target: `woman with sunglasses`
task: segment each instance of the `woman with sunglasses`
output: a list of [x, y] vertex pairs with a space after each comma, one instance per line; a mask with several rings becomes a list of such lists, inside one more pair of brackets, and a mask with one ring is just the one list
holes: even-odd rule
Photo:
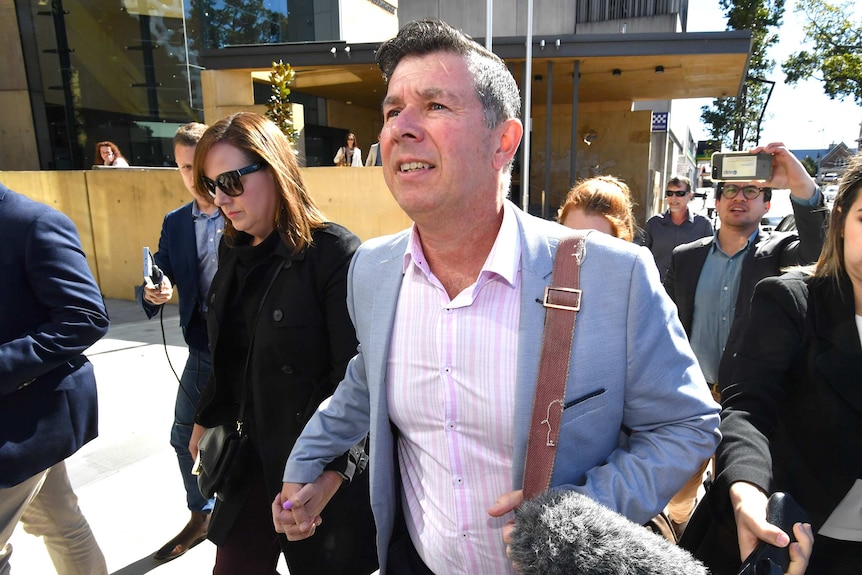
[[359, 167], [363, 167], [361, 150], [358, 146], [355, 134], [351, 132], [347, 134], [344, 146], [340, 147], [333, 161], [336, 166]]
[[739, 550], [744, 556], [759, 540], [783, 543], [787, 539], [764, 521], [767, 494], [776, 491], [788, 491], [809, 514], [815, 537], [808, 573], [858, 573], [862, 564], [862, 401], [859, 376], [862, 371], [862, 173], [862, 157], [856, 155], [842, 179], [831, 214], [824, 247], [817, 264], [758, 282], [752, 299], [751, 324], [744, 337], [733, 379], [723, 392], [722, 441], [715, 456], [722, 471], [717, 487], [727, 490], [735, 519]]
[[340, 486], [315, 529], [315, 537], [292, 543], [273, 529], [270, 502], [281, 489], [284, 466], [294, 442], [318, 404], [333, 393], [358, 346], [346, 306], [346, 281], [349, 262], [360, 240], [343, 227], [326, 221], [307, 191], [288, 139], [271, 121], [256, 113], [239, 113], [223, 119], [208, 129], [198, 143], [194, 161], [195, 184], [201, 194], [209, 194], [226, 217], [225, 235], [219, 248], [219, 267], [209, 291], [207, 320], [212, 356], [212, 374], [199, 402], [190, 448], [194, 456], [204, 428], [242, 420], [252, 451], [239, 487], [216, 501], [207, 537], [218, 545], [214, 574], [275, 574], [279, 552], [283, 552], [291, 575], [328, 573], [369, 574], [377, 568], [374, 525], [370, 510], [367, 473], [350, 471], [360, 465], [353, 452], [333, 461], [324, 474]]

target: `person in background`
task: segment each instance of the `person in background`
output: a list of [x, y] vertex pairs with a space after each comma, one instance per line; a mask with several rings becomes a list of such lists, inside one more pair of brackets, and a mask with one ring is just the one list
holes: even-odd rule
[[860, 385], [862, 363], [862, 156], [853, 157], [841, 181], [831, 214], [825, 244], [816, 264], [758, 282], [751, 303], [751, 321], [740, 346], [732, 378], [723, 391], [722, 442], [716, 453], [719, 474], [714, 487], [723, 496], [726, 513], [735, 519], [726, 548], [710, 545], [703, 558], [718, 574], [732, 571], [760, 540], [785, 547], [788, 538], [764, 520], [767, 495], [780, 490], [791, 494], [810, 517], [814, 534], [814, 547], [809, 566], [811, 574], [858, 573], [862, 562], [862, 400]]
[[335, 165], [340, 166], [359, 167], [363, 167], [361, 149], [358, 147], [355, 134], [351, 132], [347, 134], [344, 146], [340, 147], [336, 155], [333, 160]]
[[690, 179], [683, 176], [674, 176], [668, 182], [665, 188], [665, 194], [667, 209], [664, 213], [657, 214], [649, 218], [644, 229], [642, 244], [650, 248], [663, 281], [669, 268], [673, 249], [678, 246], [708, 236], [712, 236], [714, 232], [712, 225], [708, 219], [701, 215], [695, 214], [689, 209], [689, 203], [694, 195]]
[[[773, 154], [772, 175], [770, 181], [716, 182], [715, 204], [722, 224], [714, 235], [677, 247], [672, 254], [671, 264], [663, 284], [677, 306], [680, 319], [706, 379], [716, 400], [720, 402], [722, 386], [728, 384], [742, 344], [742, 336], [750, 327], [751, 297], [756, 283], [766, 277], [779, 275], [784, 267], [809, 264], [817, 260], [823, 245], [826, 211], [817, 185], [796, 157], [781, 143], [772, 143], [749, 151], [753, 154], [763, 151]], [[770, 207], [772, 188], [790, 188], [790, 197], [798, 232], [761, 232], [759, 223]], [[708, 464], [707, 460], [672, 501], [668, 512], [674, 528], [681, 535], [695, 506], [697, 492], [702, 482], [702, 474]]]
[[323, 573], [367, 575], [377, 569], [374, 525], [369, 505], [368, 474], [357, 471], [365, 466], [346, 448], [327, 470], [327, 480], [335, 484], [347, 482], [315, 528], [317, 538], [307, 541], [290, 541], [274, 531], [269, 502], [281, 488], [285, 463], [296, 438], [319, 404], [333, 393], [358, 345], [346, 306], [347, 267], [360, 240], [345, 228], [327, 221], [308, 193], [289, 141], [273, 122], [256, 113], [239, 113], [220, 120], [206, 131], [197, 146], [194, 162], [196, 193], [210, 195], [226, 217], [225, 236], [219, 247], [219, 265], [209, 290], [207, 324], [213, 361], [211, 375], [199, 401], [190, 448], [194, 456], [205, 427], [237, 422], [242, 397], [248, 398], [242, 417], [251, 450], [242, 487], [216, 501], [207, 537], [218, 545], [214, 575], [273, 574], [281, 549], [291, 575], [317, 575]]
[[158, 287], [148, 280], [136, 294], [148, 318], [153, 318], [172, 297], [175, 288], [179, 291], [180, 323], [189, 352], [177, 390], [170, 441], [176, 452], [191, 517], [183, 529], [154, 554], [156, 560], [169, 560], [178, 557], [206, 538], [214, 499], [207, 499], [200, 492], [196, 477], [191, 473], [194, 462], [189, 447], [198, 400], [210, 374], [211, 362], [206, 324], [206, 296], [218, 265], [218, 247], [224, 227], [224, 218], [208, 194], [200, 194], [195, 190], [193, 162], [196, 145], [208, 126], [198, 123], [189, 123], [179, 127], [173, 139], [175, 159], [184, 184], [192, 198], [191, 202], [167, 214], [164, 219], [158, 249], [154, 256], [155, 263], [165, 275]]
[[109, 141], [97, 142], [95, 149], [96, 151], [94, 163], [98, 165], [117, 167], [129, 167], [129, 163], [121, 153], [117, 145]]
[[380, 151], [379, 142], [379, 133], [378, 135], [378, 142], [371, 145], [370, 150], [365, 163], [366, 167], [378, 166], [382, 166], [382, 159]]
[[97, 436], [98, 424], [96, 383], [93, 368], [83, 352], [107, 333], [109, 322], [101, 294], [88, 265], [74, 223], [64, 214], [12, 191], [0, 184], [0, 297], [0, 575], [11, 573], [9, 539], [20, 518], [26, 532], [43, 538], [58, 575], [99, 575], [108, 573], [104, 557], [85, 517], [81, 512], [67, 474], [65, 460]]
[[[381, 573], [513, 573], [505, 546], [520, 501], [545, 314], [542, 303], [559, 240], [571, 231], [558, 224], [530, 216], [505, 199], [510, 187], [512, 162], [523, 133], [518, 85], [502, 60], [459, 31], [436, 19], [411, 22], [377, 50], [378, 65], [389, 84], [383, 102], [384, 125], [380, 139], [385, 180], [394, 198], [416, 224], [401, 233], [368, 241], [354, 255], [348, 283], [348, 304], [360, 344], [343, 381], [305, 427], [285, 466], [283, 490], [272, 503], [273, 522], [293, 540], [315, 539], [314, 526], [339, 486], [328, 483], [325, 465], [370, 432], [371, 497], [377, 526]], [[713, 402], [647, 251], [601, 233], [589, 234], [579, 275], [585, 303], [577, 315], [552, 487], [580, 492], [642, 524], [655, 515], [698, 465], [718, 444], [718, 406]]]
[[569, 192], [563, 205], [559, 210], [557, 221], [566, 226], [575, 229], [594, 229], [628, 241], [633, 241], [635, 227], [629, 188], [624, 182], [612, 176], [599, 176], [577, 182]]

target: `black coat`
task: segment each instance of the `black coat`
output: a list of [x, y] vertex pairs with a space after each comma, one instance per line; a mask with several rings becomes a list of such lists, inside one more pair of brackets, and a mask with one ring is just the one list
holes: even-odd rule
[[839, 288], [830, 280], [807, 278], [802, 272], [791, 272], [781, 277], [765, 279], [757, 285], [752, 301], [751, 324], [743, 340], [732, 381], [724, 390], [721, 430], [723, 437], [716, 454], [718, 475], [714, 488], [714, 513], [718, 524], [705, 546], [695, 553], [717, 574], [735, 573], [739, 565], [735, 525], [727, 491], [732, 483], [742, 480], [756, 485], [766, 493], [788, 491], [809, 514], [815, 534], [862, 473], [862, 345], [857, 331], [852, 286], [846, 277]]
[[[828, 213], [822, 206], [807, 206], [791, 201], [799, 232], [760, 232], [744, 256], [734, 317], [719, 368], [718, 383], [723, 387], [732, 375], [736, 355], [741, 346], [742, 338], [750, 322], [751, 300], [755, 285], [763, 278], [779, 275], [784, 267], [796, 265], [806, 265], [817, 261], [823, 244], [824, 227]], [[681, 323], [690, 339], [692, 330], [696, 289], [704, 265], [714, 238], [710, 236], [678, 247], [673, 252], [670, 267], [664, 281], [664, 285], [672, 300], [676, 303]]]
[[[312, 246], [294, 255], [279, 240], [264, 275], [267, 285], [274, 273], [275, 279], [261, 306], [248, 367], [248, 401], [245, 418], [252, 445], [263, 466], [266, 487], [272, 498], [281, 490], [285, 463], [299, 434], [320, 403], [334, 392], [357, 348], [357, 342], [346, 304], [346, 286], [349, 263], [359, 243], [358, 238], [340, 225], [330, 224], [314, 233]], [[219, 249], [219, 266], [208, 295], [208, 327], [213, 360], [212, 375], [201, 397], [195, 420], [206, 428], [236, 420], [239, 401], [236, 382], [225, 380], [240, 373], [237, 364], [245, 362], [223, 344], [221, 327], [237, 309], [232, 300], [238, 261], [237, 251], [224, 238]], [[326, 545], [335, 545], [335, 555], [350, 561], [349, 548], [375, 549], [373, 521], [370, 510], [367, 474], [362, 472], [349, 484], [344, 484], [323, 513], [324, 522], [312, 538], [300, 543], [289, 543], [282, 537], [282, 547], [288, 555], [291, 548], [319, 546], [321, 559], [317, 572], [326, 572], [323, 556], [333, 551]], [[241, 496], [217, 502], [208, 536], [217, 543], [227, 535], [245, 500]], [[329, 537], [326, 530], [339, 527], [340, 531]]]

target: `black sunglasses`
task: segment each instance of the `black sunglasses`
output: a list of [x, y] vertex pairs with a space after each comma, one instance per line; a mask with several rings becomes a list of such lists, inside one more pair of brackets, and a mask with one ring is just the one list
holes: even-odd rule
[[752, 200], [757, 198], [764, 190], [754, 185], [741, 186], [730, 184], [731, 185], [725, 184], [722, 188], [721, 195], [727, 199], [734, 199], [739, 193], [741, 191], [746, 199]]
[[684, 190], [666, 190], [665, 194], [667, 198], [675, 195], [675, 196], [679, 197], [683, 197], [689, 194], [689, 192]]
[[267, 165], [263, 162], [257, 162], [243, 168], [226, 172], [218, 175], [214, 181], [204, 176], [201, 176], [201, 182], [208, 193], [212, 198], [216, 198], [216, 186], [220, 189], [227, 195], [231, 197], [237, 197], [244, 192], [240, 177], [258, 171]]

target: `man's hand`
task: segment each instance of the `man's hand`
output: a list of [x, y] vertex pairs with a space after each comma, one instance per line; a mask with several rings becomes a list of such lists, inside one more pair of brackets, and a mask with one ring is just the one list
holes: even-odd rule
[[167, 276], [163, 276], [162, 281], [159, 286], [154, 286], [149, 277], [145, 278], [145, 283], [143, 296], [146, 301], [154, 305], [161, 305], [167, 302], [172, 298], [173, 292], [173, 288], [171, 283]]
[[772, 164], [772, 177], [766, 182], [765, 186], [778, 189], [789, 188], [792, 194], [801, 200], [809, 200], [813, 195], [817, 187], [815, 182], [798, 159], [787, 149], [783, 143], [777, 142], [751, 149], [750, 153], [766, 152], [773, 155]]
[[284, 533], [290, 541], [302, 540], [312, 536], [315, 532], [316, 527], [323, 523], [320, 514], [341, 485], [343, 481], [342, 477], [335, 471], [325, 471], [314, 483], [299, 484], [295, 483], [284, 483], [281, 493], [277, 494], [272, 504], [273, 521], [276, 532]]
[[787, 575], [803, 575], [808, 565], [814, 542], [813, 532], [810, 524], [797, 523], [793, 526], [794, 534], [798, 541], [791, 544], [789, 536], [778, 527], [766, 521], [767, 495], [755, 485], [745, 482], [734, 482], [729, 489], [736, 521], [741, 561], [746, 558], [753, 552], [759, 541], [764, 541], [778, 547], [790, 546], [789, 550], [791, 562], [787, 571]]
[[[523, 501], [523, 490], [516, 490], [501, 495], [492, 506], [488, 508], [487, 513], [493, 517], [501, 517], [507, 513], [512, 512], [520, 506]], [[514, 518], [503, 527], [503, 539], [506, 546], [507, 557], [511, 557], [510, 545], [511, 541], [511, 533], [515, 524]], [[513, 563], [515, 570], [519, 570], [517, 565]]]

